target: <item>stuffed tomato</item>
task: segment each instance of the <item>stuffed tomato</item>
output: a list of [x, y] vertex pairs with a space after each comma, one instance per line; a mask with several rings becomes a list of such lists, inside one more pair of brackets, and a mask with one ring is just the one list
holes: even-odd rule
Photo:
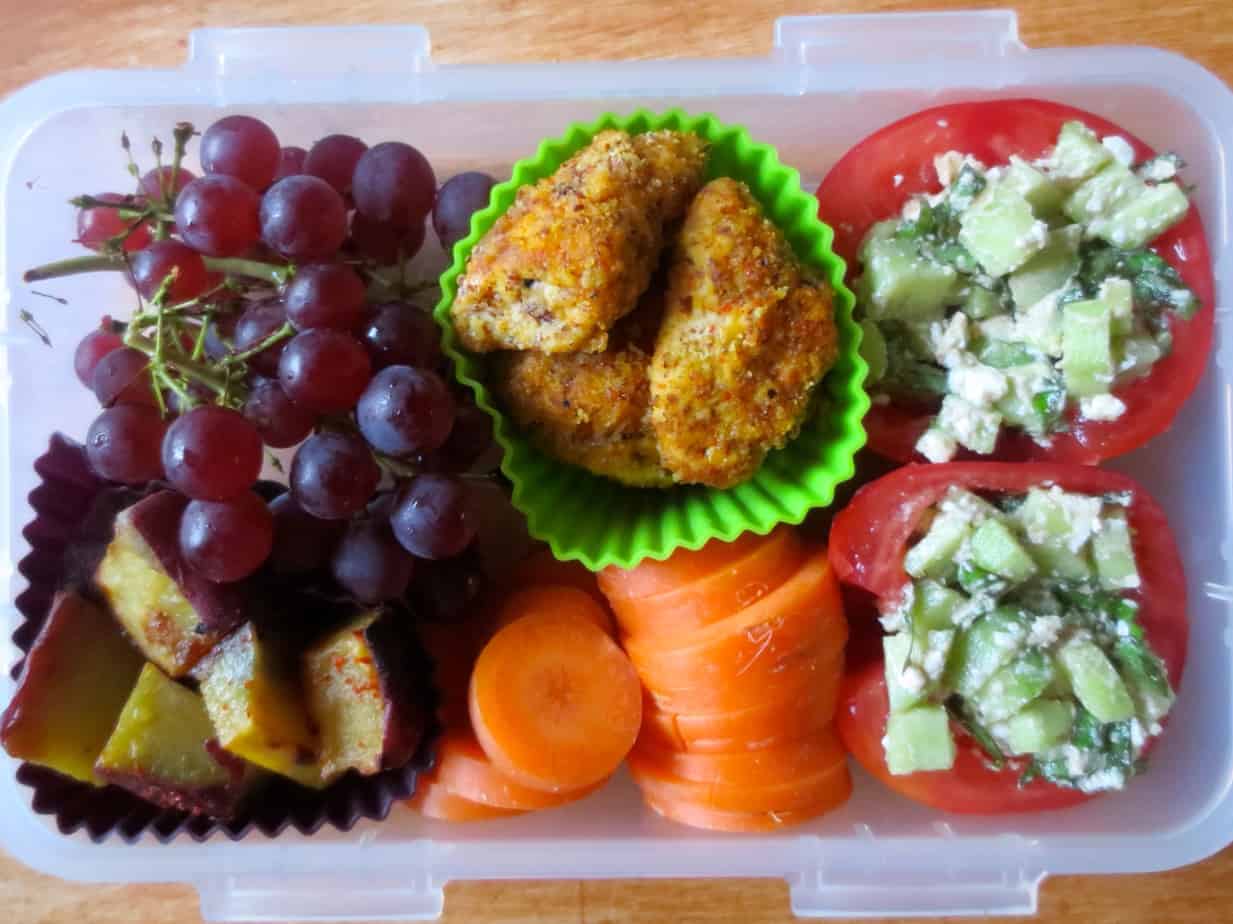
[[1075, 464], [978, 462], [906, 466], [866, 486], [833, 521], [829, 553], [839, 579], [874, 596], [884, 631], [880, 656], [849, 668], [836, 721], [845, 744], [861, 765], [891, 788], [910, 798], [945, 811], [986, 814], [1031, 811], [1069, 806], [1102, 791], [1121, 789], [1146, 767], [1144, 757], [1161, 733], [1180, 681], [1187, 647], [1185, 581], [1179, 556], [1163, 512], [1138, 484], [1121, 474]]
[[871, 448], [896, 461], [978, 458], [1094, 463], [1130, 451], [1165, 430], [1201, 378], [1213, 336], [1213, 279], [1203, 226], [1177, 170], [1183, 165], [1173, 154], [1159, 154], [1118, 126], [1082, 110], [1041, 100], [1020, 99], [946, 105], [918, 113], [877, 131], [838, 161], [818, 189], [821, 217], [835, 227], [835, 250], [850, 263], [874, 405], [865, 422]]

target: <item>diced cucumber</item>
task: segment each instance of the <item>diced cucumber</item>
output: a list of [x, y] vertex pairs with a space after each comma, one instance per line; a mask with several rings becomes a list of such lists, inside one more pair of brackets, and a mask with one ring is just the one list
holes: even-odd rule
[[957, 607], [965, 601], [964, 595], [933, 580], [923, 580], [916, 583], [911, 616], [913, 627], [921, 633], [933, 630], [947, 629], [953, 627], [953, 615]]
[[1155, 364], [1165, 355], [1165, 351], [1152, 336], [1129, 336], [1116, 343], [1117, 363], [1117, 376], [1119, 381], [1133, 380], [1147, 374]]
[[1041, 699], [1029, 705], [1006, 721], [1006, 744], [1012, 754], [1033, 754], [1043, 752], [1064, 742], [1069, 736], [1074, 716], [1074, 708], [1071, 703], [1052, 699]]
[[1125, 166], [1113, 160], [1099, 170], [1096, 174], [1081, 183], [1065, 201], [1064, 212], [1072, 221], [1087, 225], [1112, 214], [1141, 197], [1147, 186]]
[[971, 596], [986, 595], [997, 597], [1006, 592], [1010, 585], [1004, 578], [969, 562], [965, 562], [957, 568], [957, 581], [962, 589]]
[[1102, 283], [1098, 299], [1109, 306], [1111, 314], [1111, 331], [1116, 336], [1124, 336], [1132, 332], [1134, 324], [1133, 303], [1133, 285], [1129, 280], [1119, 277], [1110, 277]]
[[1096, 134], [1080, 122], [1072, 121], [1062, 125], [1057, 143], [1051, 158], [1050, 171], [1051, 178], [1071, 183], [1078, 183], [1088, 178], [1114, 159], [1112, 154], [1101, 142]]
[[1060, 321], [1061, 311], [1055, 297], [1047, 296], [1026, 307], [1016, 306], [1016, 330], [1019, 338], [1051, 357], [1056, 358], [1062, 356], [1062, 327]]
[[1018, 366], [1005, 370], [1008, 387], [1007, 394], [994, 405], [1006, 420], [1022, 428], [1032, 435], [1044, 435], [1048, 422], [1037, 405], [1036, 397], [1043, 388], [1051, 386], [1055, 379], [1055, 374], [1051, 365], [1040, 359], [1026, 365]]
[[1037, 219], [1029, 202], [1006, 183], [997, 183], [988, 187], [960, 217], [959, 241], [991, 276], [1003, 276], [1021, 266], [1032, 256], [1046, 246], [1048, 226]]
[[1113, 649], [1113, 656], [1122, 678], [1136, 703], [1136, 710], [1142, 722], [1149, 726], [1168, 713], [1174, 700], [1174, 693], [1170, 685], [1165, 667], [1159, 658], [1142, 639], [1130, 635], [1119, 638]]
[[976, 696], [975, 702], [982, 716], [989, 722], [1000, 722], [1014, 715], [1027, 705], [1042, 696], [1051, 683], [1055, 672], [1053, 658], [1039, 650], [1030, 650], [998, 670]]
[[946, 394], [936, 419], [937, 425], [944, 432], [952, 436], [962, 445], [973, 452], [987, 455], [994, 451], [1002, 420], [1001, 415], [995, 411], [979, 407], [957, 395]]
[[[905, 681], [905, 670], [908, 666], [908, 657], [913, 647], [913, 639], [909, 633], [903, 632], [883, 637], [885, 676], [891, 713], [901, 712], [918, 704], [926, 697], [926, 683], [922, 682], [919, 686]], [[923, 679], [923, 673], [916, 666], [910, 669], [916, 672], [913, 676]]]
[[1028, 201], [1037, 217], [1047, 220], [1054, 216], [1060, 211], [1063, 200], [1063, 192], [1055, 183], [1034, 167], [1016, 155], [1012, 155], [1002, 181]]
[[877, 321], [894, 319], [905, 320], [926, 320], [941, 316], [944, 308], [955, 301], [959, 277], [953, 268], [931, 260], [921, 255], [913, 242], [892, 238], [869, 238], [863, 252], [867, 301], [864, 306], [867, 318]]
[[1001, 370], [1006, 370], [1031, 363], [1039, 356], [1037, 351], [1023, 343], [1003, 340], [981, 340], [975, 355], [982, 364]]
[[886, 341], [876, 323], [868, 318], [860, 322], [862, 337], [860, 348], [860, 354], [869, 367], [867, 384], [873, 384], [882, 379], [886, 372], [888, 363], [888, 357]]
[[[1084, 537], [1077, 543], [1074, 529], [1077, 525], [1072, 518], [1072, 511], [1062, 499], [1044, 490], [1033, 488], [1028, 493], [1023, 504], [1017, 512], [1030, 546], [1030, 552], [1044, 570], [1069, 580], [1085, 580], [1091, 577], [1092, 569], [1084, 547], [1090, 526], [1085, 527]], [[1079, 545], [1078, 552], [1071, 546]]]
[[1090, 641], [1078, 639], [1067, 643], [1058, 651], [1058, 660], [1070, 683], [1079, 702], [1100, 722], [1107, 723], [1124, 721], [1135, 715], [1135, 705], [1124, 683], [1115, 667], [1099, 646]]
[[1098, 299], [1071, 303], [1064, 306], [1062, 312], [1062, 370], [1068, 394], [1080, 397], [1109, 393], [1114, 377], [1114, 366], [1112, 353], [1111, 312], [1108, 305]]
[[893, 713], [888, 717], [884, 742], [888, 771], [895, 776], [921, 771], [950, 770], [955, 760], [955, 747], [949, 724], [949, 717], [943, 706], [923, 705], [903, 712]]
[[954, 555], [971, 530], [970, 522], [962, 516], [939, 513], [933, 520], [927, 532], [905, 555], [904, 567], [908, 574], [914, 577], [938, 577], [954, 565]]
[[1089, 225], [1089, 233], [1117, 247], [1132, 249], [1143, 247], [1179, 221], [1188, 213], [1190, 203], [1185, 193], [1177, 183], [1170, 182], [1148, 187], [1133, 201], [1104, 218], [1098, 219]]
[[1021, 309], [1026, 309], [1065, 286], [1079, 268], [1079, 257], [1078, 252], [1082, 237], [1082, 229], [1075, 224], [1050, 232], [1044, 248], [1010, 275], [1008, 284], [1016, 306]]
[[1002, 666], [1010, 661], [1021, 648], [1026, 638], [1027, 628], [1021, 615], [1014, 609], [1001, 607], [988, 615], [980, 618], [956, 638], [945, 675], [944, 684], [971, 701], [977, 693]]
[[1022, 583], [1037, 573], [1037, 566], [1007, 525], [1000, 521], [991, 519], [984, 522], [973, 532], [969, 544], [973, 563], [1014, 583]]
[[1129, 524], [1123, 510], [1113, 510], [1104, 517], [1101, 530], [1092, 537], [1092, 551], [1101, 587], [1110, 590], [1134, 589], [1140, 587], [1140, 577], [1137, 569]]
[[960, 305], [960, 309], [973, 320], [982, 320], [998, 315], [1002, 310], [1001, 300], [996, 293], [973, 282], [968, 285], [963, 295], [963, 300]]

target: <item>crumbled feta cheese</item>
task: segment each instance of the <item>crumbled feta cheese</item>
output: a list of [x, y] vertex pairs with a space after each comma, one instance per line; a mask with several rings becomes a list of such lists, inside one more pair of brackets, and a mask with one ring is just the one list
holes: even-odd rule
[[1111, 421], [1119, 419], [1126, 410], [1126, 404], [1111, 393], [1091, 396], [1080, 398], [1080, 413], [1082, 417], [1094, 421]]
[[916, 197], [911, 197], [905, 202], [901, 212], [902, 219], [909, 222], [914, 221], [918, 218], [921, 212], [922, 206], [920, 199]]
[[986, 519], [993, 510], [988, 503], [975, 494], [961, 487], [951, 486], [938, 505], [938, 510], [940, 514], [964, 520], [974, 527], [978, 525]]
[[1027, 641], [1030, 646], [1047, 647], [1056, 641], [1062, 628], [1062, 619], [1056, 614], [1045, 614], [1035, 618], [1030, 628]]
[[[1067, 547], [1074, 553], [1078, 553], [1084, 546], [1093, 534], [1102, 529], [1101, 517], [1102, 498], [1066, 492], [1055, 484], [1048, 489], [1049, 498], [1060, 506], [1064, 512], [1070, 530], [1066, 538]], [[1029, 524], [1029, 540], [1036, 542], [1031, 536], [1038, 524]], [[1045, 538], [1042, 533], [1037, 533], [1042, 543]]]
[[1111, 152], [1115, 160], [1124, 166], [1130, 167], [1134, 162], [1135, 156], [1133, 148], [1125, 138], [1119, 135], [1111, 135], [1102, 138], [1102, 145]]
[[1141, 751], [1147, 739], [1147, 735], [1146, 730], [1138, 719], [1135, 718], [1130, 721], [1130, 733], [1132, 745], [1136, 753]]
[[928, 677], [935, 680], [940, 677], [945, 665], [947, 656], [954, 637], [954, 630], [935, 630], [929, 632], [927, 649], [921, 664]]
[[1083, 775], [1086, 770], [1087, 764], [1087, 759], [1085, 754], [1072, 744], [1068, 744], [1062, 747], [1062, 755], [1066, 762], [1068, 775], [1072, 777], [1077, 777]]
[[1170, 158], [1158, 157], [1151, 160], [1141, 174], [1142, 178], [1151, 182], [1164, 182], [1174, 178], [1178, 172], [1174, 163]]
[[895, 174], [893, 178], [893, 186], [897, 188], [902, 185], [904, 178], [903, 174]]
[[930, 323], [928, 330], [930, 348], [941, 365], [948, 368], [959, 362], [962, 353], [968, 344], [968, 316], [961, 312], [956, 312], [947, 319]]
[[1154, 737], [1162, 734], [1163, 728], [1159, 722], [1153, 722], [1148, 729], [1150, 735]]
[[979, 594], [971, 597], [958, 605], [952, 613], [952, 620], [959, 628], [968, 628], [976, 619], [994, 610], [997, 601], [990, 595]]
[[957, 441], [951, 436], [936, 427], [930, 427], [918, 440], [914, 447], [916, 451], [930, 462], [935, 463], [949, 462], [954, 456], [958, 448]]
[[1014, 318], [1008, 314], [1001, 314], [979, 321], [976, 326], [982, 338], [989, 340], [998, 340], [1012, 342], [1017, 339]]
[[1001, 414], [979, 407], [956, 394], [947, 394], [943, 400], [941, 408], [937, 416], [937, 426], [954, 437], [963, 447], [980, 454], [987, 454], [993, 451], [1002, 421]]
[[943, 187], [948, 187], [958, 175], [966, 158], [964, 154], [955, 150], [951, 150], [935, 156], [933, 160], [935, 170], [938, 178]]
[[1115, 628], [1116, 634], [1120, 637], [1129, 637], [1131, 633], [1131, 628], [1128, 622], [1119, 619], [1116, 623]]
[[901, 598], [898, 603], [880, 615], [880, 621], [885, 631], [889, 633], [893, 633], [906, 630], [908, 622], [907, 615], [914, 606], [915, 598], [915, 586], [911, 583], [907, 583], [904, 588]]
[[968, 362], [952, 366], [948, 372], [947, 387], [950, 392], [958, 395], [977, 407], [988, 408], [1007, 394], [1008, 386], [1006, 376], [996, 369], [979, 363]]
[[899, 682], [906, 690], [916, 693], [924, 689], [927, 681], [925, 674], [915, 665], [906, 665], [899, 675]]
[[1035, 221], [1029, 230], [1019, 237], [1015, 245], [1020, 248], [1030, 248], [1039, 249], [1044, 247], [1048, 237], [1048, 225], [1042, 221]]
[[1126, 781], [1125, 771], [1120, 768], [1106, 768], [1079, 780], [1077, 786], [1083, 793], [1092, 793], [1124, 788]]

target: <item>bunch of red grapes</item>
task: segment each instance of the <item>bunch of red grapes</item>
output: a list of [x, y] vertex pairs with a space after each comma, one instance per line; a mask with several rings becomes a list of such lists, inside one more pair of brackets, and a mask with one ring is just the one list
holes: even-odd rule
[[[488, 417], [448, 384], [436, 326], [424, 310], [405, 299], [369, 301], [371, 272], [407, 260], [421, 250], [429, 218], [446, 249], [468, 233], [471, 213], [486, 204], [493, 180], [480, 173], [461, 174], [438, 189], [431, 165], [415, 147], [397, 141], [368, 146], [355, 137], [332, 134], [309, 149], [281, 147], [273, 129], [258, 119], [236, 115], [214, 122], [200, 138], [201, 178], [178, 166], [161, 166], [141, 176], [136, 195], [102, 194], [78, 214], [78, 241], [93, 250], [123, 256], [153, 337], [133, 338], [108, 319], [76, 348], [75, 371], [104, 409], [89, 429], [86, 444], [91, 465], [108, 480], [131, 484], [163, 481], [190, 498], [180, 526], [179, 545], [187, 564], [218, 583], [241, 580], [264, 566], [284, 576], [326, 569], [350, 595], [367, 604], [398, 598], [433, 570], [424, 563], [459, 557], [476, 535], [466, 476], [481, 457], [492, 457]], [[289, 472], [289, 490], [268, 501], [257, 491], [266, 449], [296, 448]], [[235, 260], [274, 269], [268, 279], [227, 272]], [[156, 340], [175, 337], [174, 350]]]

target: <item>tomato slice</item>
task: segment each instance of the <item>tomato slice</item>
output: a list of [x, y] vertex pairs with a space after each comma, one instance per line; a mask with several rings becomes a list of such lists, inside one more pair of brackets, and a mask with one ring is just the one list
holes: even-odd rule
[[[1175, 690], [1181, 682], [1188, 642], [1185, 576], [1176, 544], [1162, 508], [1137, 482], [1119, 473], [1081, 465], [1054, 463], [957, 463], [906, 466], [863, 487], [835, 518], [828, 552], [840, 580], [873, 594], [884, 607], [897, 603], [910, 579], [902, 567], [906, 549], [925, 513], [954, 485], [975, 491], [1017, 494], [1046, 483], [1083, 494], [1127, 493], [1131, 500], [1127, 513], [1142, 584], [1133, 595], [1139, 605], [1138, 619], [1149, 645], [1163, 661]], [[960, 743], [955, 766], [949, 771], [892, 776], [886, 768], [882, 744], [889, 707], [881, 657], [865, 660], [846, 677], [835, 722], [847, 748], [865, 768], [892, 789], [915, 800], [946, 811], [966, 813], [1007, 813], [1065, 807], [1083, 800], [1083, 794], [1041, 781], [1020, 788], [1017, 769], [990, 770], [974, 742]]]
[[[970, 153], [989, 165], [1005, 163], [1012, 154], [1034, 161], [1053, 146], [1063, 123], [1078, 119], [1102, 136], [1113, 134], [1127, 138], [1138, 160], [1154, 155], [1155, 150], [1114, 123], [1081, 109], [1039, 99], [1014, 99], [953, 104], [927, 109], [885, 127], [857, 144], [831, 169], [817, 191], [821, 217], [835, 228], [834, 250], [854, 267], [861, 241], [873, 223], [896, 215], [910, 195], [940, 190], [932, 158], [951, 149]], [[1005, 427], [993, 454], [987, 457], [964, 453], [964, 457], [1010, 461], [1049, 460], [1091, 464], [1129, 452], [1166, 430], [1201, 378], [1212, 346], [1214, 322], [1214, 285], [1207, 241], [1197, 208], [1192, 207], [1185, 219], [1154, 242], [1152, 248], [1174, 268], [1200, 300], [1200, 310], [1189, 322], [1170, 317], [1173, 349], [1147, 376], [1114, 390], [1128, 408], [1119, 420], [1102, 422], [1072, 419], [1069, 432], [1054, 435], [1051, 446], [1042, 447], [1020, 430]], [[875, 404], [864, 420], [870, 447], [880, 454], [904, 463], [916, 459], [915, 445], [937, 409]]]

